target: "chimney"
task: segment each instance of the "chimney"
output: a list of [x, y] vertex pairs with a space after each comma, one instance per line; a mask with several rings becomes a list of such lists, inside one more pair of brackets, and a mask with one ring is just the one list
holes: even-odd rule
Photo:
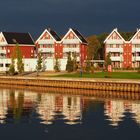
[[48, 29], [49, 33], [51, 30], [50, 26]]

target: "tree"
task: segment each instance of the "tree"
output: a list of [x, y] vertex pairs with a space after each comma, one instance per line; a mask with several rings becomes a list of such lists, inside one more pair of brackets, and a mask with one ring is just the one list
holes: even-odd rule
[[76, 52], [73, 52], [73, 71], [76, 71], [78, 67], [77, 64], [77, 59]]
[[42, 63], [43, 61], [41, 52], [39, 52], [37, 58], [37, 67], [36, 65], [37, 72], [41, 71], [42, 67]]
[[86, 63], [85, 71], [88, 73], [90, 73], [91, 69], [90, 59], [89, 61], [87, 58]]
[[10, 68], [9, 66], [9, 71], [8, 71], [10, 75], [14, 75], [15, 73], [15, 64], [16, 52], [16, 48], [14, 47], [12, 54]]
[[99, 55], [97, 54], [99, 47], [100, 49], [100, 44], [99, 40], [98, 40], [96, 35], [93, 35], [87, 38], [88, 43], [87, 54], [87, 58], [88, 60], [92, 60]]
[[105, 60], [105, 66], [107, 70], [108, 65], [111, 65], [111, 55], [112, 54], [108, 53]]
[[14, 75], [15, 73], [15, 60], [14, 56], [12, 56], [11, 61], [11, 63], [9, 69], [9, 73], [10, 75]]
[[100, 48], [98, 50], [98, 54], [101, 56], [99, 56], [101, 60], [105, 59], [104, 56], [104, 52], [105, 50], [104, 45], [104, 41], [108, 35], [108, 33], [103, 33], [99, 35], [98, 34], [97, 38], [100, 43]]
[[73, 71], [73, 62], [71, 58], [71, 52], [68, 52], [67, 62], [66, 67], [66, 71], [71, 72]]
[[57, 57], [55, 63], [54, 68], [55, 72], [60, 72], [60, 67], [59, 62]]
[[24, 64], [22, 58], [23, 60], [23, 57], [20, 49], [18, 43], [16, 43], [16, 51], [17, 65], [17, 69], [20, 74], [24, 72]]

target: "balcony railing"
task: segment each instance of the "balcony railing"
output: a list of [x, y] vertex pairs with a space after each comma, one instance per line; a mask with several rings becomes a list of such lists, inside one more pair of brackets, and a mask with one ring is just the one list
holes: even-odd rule
[[106, 44], [123, 44], [123, 40], [108, 40], [107, 39]]
[[47, 52], [51, 52], [54, 53], [54, 48], [39, 48], [38, 51], [43, 53]]
[[134, 56], [136, 57], [132, 57], [132, 61], [140, 61], [140, 56]]
[[5, 42], [0, 42], [0, 46], [6, 46], [8, 44]]
[[106, 52], [108, 53], [109, 52], [121, 52], [122, 53], [123, 52], [123, 48], [106, 48]]
[[132, 48], [132, 52], [140, 52], [140, 48]]
[[134, 39], [133, 41], [132, 39], [132, 44], [140, 44], [140, 39]]
[[75, 52], [79, 53], [80, 51], [80, 49], [78, 48], [63, 48], [63, 52]]
[[122, 60], [120, 56], [112, 56], [111, 59], [113, 61], [123, 61], [123, 58]]
[[80, 41], [77, 39], [64, 39], [63, 42], [65, 44], [79, 44]]
[[38, 44], [43, 44], [41, 45], [45, 44], [43, 45], [48, 44], [54, 44], [54, 40], [52, 39], [42, 39], [44, 40], [40, 40], [39, 39]]
[[6, 54], [6, 50], [0, 50], [0, 54]]

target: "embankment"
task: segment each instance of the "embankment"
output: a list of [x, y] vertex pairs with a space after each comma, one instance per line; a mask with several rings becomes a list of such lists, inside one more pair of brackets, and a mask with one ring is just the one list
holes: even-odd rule
[[16, 85], [27, 86], [45, 87], [51, 87], [64, 88], [81, 89], [95, 90], [110, 91], [114, 91], [129, 92], [133, 92], [140, 93], [140, 80], [127, 80], [109, 79], [90, 79], [86, 78], [86, 79], [81, 78], [77, 79], [73, 78], [46, 78], [28, 77], [0, 77], [0, 84]]

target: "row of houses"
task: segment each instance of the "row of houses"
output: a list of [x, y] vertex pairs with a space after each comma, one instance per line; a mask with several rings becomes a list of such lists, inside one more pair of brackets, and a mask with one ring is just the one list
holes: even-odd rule
[[140, 29], [137, 29], [137, 30], [134, 34], [129, 40], [125, 40], [122, 36], [118, 31], [118, 29], [114, 29], [108, 36], [105, 40], [104, 42], [105, 46], [105, 57], [109, 52], [111, 55], [112, 66], [116, 68], [136, 68], [140, 67]]
[[36, 69], [37, 59], [37, 53], [40, 52], [42, 53], [43, 59], [44, 70], [54, 70], [54, 66], [57, 57], [59, 59], [59, 63], [61, 71], [66, 69], [67, 59], [68, 52], [71, 52], [71, 56], [74, 52], [75, 53], [77, 57], [77, 61], [80, 65], [84, 65], [83, 64], [86, 59], [87, 49], [87, 44], [88, 44], [86, 40], [81, 33], [77, 30], [70, 28], [66, 35], [61, 39], [59, 35], [53, 30], [49, 28], [44, 30], [44, 31], [40, 36], [35, 42], [30, 34], [31, 33], [19, 33], [1, 32], [0, 35], [0, 71], [7, 71], [9, 66], [11, 62], [12, 53], [16, 46], [15, 39], [21, 49], [22, 53], [24, 60], [23, 58], [24, 63], [25, 71], [33, 71]]
[[[60, 70], [64, 70], [66, 69], [67, 59], [68, 52], [71, 52], [71, 55], [76, 54], [77, 58], [77, 62], [82, 67], [87, 57], [87, 51], [88, 43], [81, 33], [77, 30], [70, 28], [66, 34], [61, 38], [55, 31], [50, 28], [48, 28], [43, 31], [43, 32], [36, 41], [34, 41], [30, 33], [25, 33], [5, 32], [1, 32], [0, 35], [0, 71], [7, 71], [11, 62], [12, 53], [15, 48], [17, 42], [22, 52], [25, 70], [26, 71], [32, 71], [36, 70], [37, 60], [37, 56], [38, 52], [41, 52], [43, 57], [43, 64], [45, 69], [43, 70], [54, 70], [54, 66], [55, 64], [56, 58], [58, 58], [60, 67]], [[104, 42], [105, 52], [105, 57], [109, 52], [111, 55], [112, 66], [115, 68], [135, 68], [140, 67], [140, 29], [138, 29], [135, 33], [129, 40], [125, 40], [118, 31], [119, 30], [115, 29], [108, 35]]]

